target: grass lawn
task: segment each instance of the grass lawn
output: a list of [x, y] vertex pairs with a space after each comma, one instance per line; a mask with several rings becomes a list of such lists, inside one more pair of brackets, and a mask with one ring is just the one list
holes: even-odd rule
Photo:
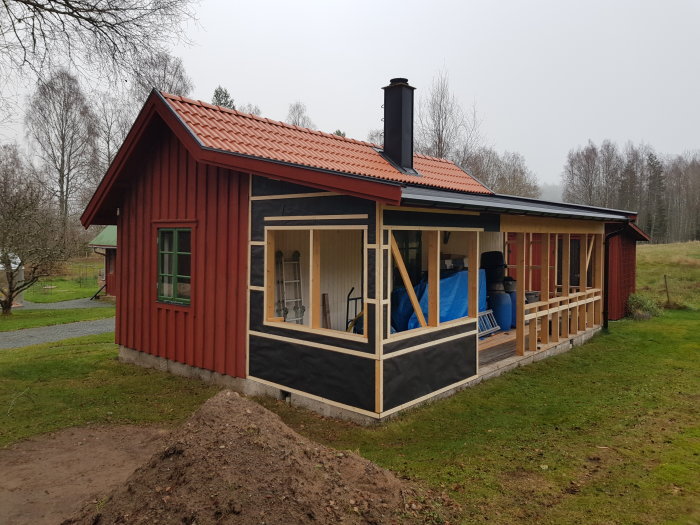
[[0, 315], [0, 332], [45, 326], [49, 326], [80, 321], [94, 320], [112, 317], [115, 315], [115, 308], [103, 307], [98, 308], [73, 309], [57, 310], [47, 310], [39, 309], [33, 310], [13, 309], [11, 316], [4, 316]]
[[68, 260], [54, 276], [41, 280], [23, 294], [26, 300], [38, 303], [49, 303], [90, 297], [99, 289], [97, 278], [104, 264], [103, 256], [93, 254], [88, 257], [79, 257]]
[[699, 523], [700, 508], [700, 312], [678, 310], [647, 322], [623, 321], [612, 323], [611, 331], [570, 352], [506, 374], [434, 404], [414, 410], [396, 420], [371, 429], [325, 419], [271, 399], [259, 400], [302, 434], [336, 448], [358, 450], [365, 457], [400, 474], [446, 491], [464, 507], [464, 523], [617, 523]]
[[119, 363], [116, 359], [117, 347], [113, 342], [114, 334], [95, 335], [18, 349], [0, 350], [0, 447], [27, 437], [68, 427], [92, 424], [155, 423], [175, 423], [187, 418], [203, 401], [219, 390], [196, 380], [191, 380], [156, 371]]
[[91, 297], [99, 288], [96, 277], [87, 277], [83, 279], [61, 278], [43, 279], [27, 290], [24, 294], [24, 298], [28, 301], [38, 303], [50, 303]]
[[668, 282], [671, 301], [687, 306], [700, 309], [700, 241], [678, 243], [663, 245], [638, 245], [637, 250], [637, 291], [651, 296], [661, 304], [665, 304], [667, 300], [664, 282], [664, 275], [668, 275]]

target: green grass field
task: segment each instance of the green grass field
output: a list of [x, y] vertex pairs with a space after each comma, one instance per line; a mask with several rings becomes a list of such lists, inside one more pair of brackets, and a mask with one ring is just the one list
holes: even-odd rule
[[122, 364], [116, 360], [117, 346], [113, 344], [114, 334], [96, 335], [29, 347], [0, 351], [0, 446], [5, 446], [24, 438], [68, 427], [93, 424], [148, 423], [172, 424], [187, 418], [203, 401], [219, 390], [200, 381], [187, 379], [144, 368]]
[[[569, 352], [511, 372], [433, 404], [417, 408], [388, 423], [369, 428], [333, 420], [269, 399], [259, 400], [302, 434], [334, 447], [359, 451], [362, 455], [410, 479], [445, 492], [462, 506], [463, 523], [623, 524], [700, 524], [700, 319], [697, 265], [699, 242], [681, 245], [639, 247], [639, 290], [665, 302], [658, 289], [658, 275], [665, 274], [685, 283], [677, 301], [695, 308], [666, 311], [663, 316], [647, 321], [625, 320], [611, 323], [610, 331]], [[17, 350], [0, 351], [0, 446], [55, 429], [90, 423], [180, 422], [217, 389], [194, 381], [118, 363], [112, 333]]]
[[610, 332], [568, 353], [513, 371], [449, 398], [415, 410], [393, 421], [372, 429], [329, 420], [270, 399], [260, 400], [300, 433], [333, 447], [354, 450], [399, 474], [446, 491], [464, 507], [464, 523], [482, 522], [487, 515], [489, 523], [693, 523], [700, 518], [700, 409], [700, 312], [676, 311], [647, 322], [623, 321], [613, 323]]
[[684, 243], [678, 243], [663, 245], [639, 245], [637, 249], [637, 292], [653, 297], [660, 304], [667, 303], [664, 274], [667, 278], [670, 298], [672, 303], [694, 308], [700, 308], [700, 241]]
[[104, 307], [96, 308], [53, 310], [35, 309], [37, 310], [24, 310], [21, 308], [14, 308], [11, 315], [7, 316], [0, 315], [0, 332], [10, 331], [43, 326], [49, 326], [75, 322], [101, 319], [115, 316], [115, 308]]

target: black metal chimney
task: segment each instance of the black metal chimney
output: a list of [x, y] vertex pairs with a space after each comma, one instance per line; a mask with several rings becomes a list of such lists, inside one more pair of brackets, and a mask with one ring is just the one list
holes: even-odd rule
[[413, 167], [413, 133], [414, 87], [410, 86], [406, 78], [395, 78], [390, 80], [390, 85], [383, 88], [384, 92], [384, 153], [386, 157], [404, 171], [415, 174]]

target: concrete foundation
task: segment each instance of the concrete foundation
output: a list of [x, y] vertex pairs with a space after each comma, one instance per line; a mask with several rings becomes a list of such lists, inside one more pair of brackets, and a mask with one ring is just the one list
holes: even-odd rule
[[474, 386], [484, 381], [500, 375], [510, 370], [566, 352], [575, 346], [582, 345], [601, 330], [598, 326], [545, 349], [534, 352], [527, 351], [523, 356], [515, 355], [479, 368], [476, 376], [453, 388], [442, 391], [427, 399], [409, 406], [402, 411], [381, 417], [372, 417], [326, 403], [321, 400], [290, 392], [249, 379], [232, 377], [148, 354], [122, 346], [119, 351], [119, 361], [154, 369], [180, 376], [197, 379], [236, 391], [248, 396], [266, 396], [286, 401], [292, 405], [308, 409], [327, 417], [349, 420], [364, 425], [371, 425], [396, 417], [398, 414], [453, 395], [457, 392]]

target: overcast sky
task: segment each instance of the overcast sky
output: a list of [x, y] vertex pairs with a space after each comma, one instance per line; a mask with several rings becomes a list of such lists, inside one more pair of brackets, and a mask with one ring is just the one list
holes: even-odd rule
[[256, 103], [267, 117], [284, 120], [290, 101], [303, 100], [316, 127], [325, 131], [344, 130], [348, 136], [365, 140], [370, 129], [381, 128], [383, 87], [395, 76], [407, 77], [420, 98], [440, 70], [447, 70], [453, 91], [466, 109], [475, 103], [487, 142], [498, 150], [520, 151], [541, 182], [558, 182], [567, 151], [591, 139], [597, 143], [603, 140], [646, 142], [662, 153], [680, 153], [700, 147], [700, 0], [632, 1], [405, 1], [270, 1], [238, 2], [222, 0], [202, 0], [197, 7], [198, 23], [184, 27], [192, 46], [178, 45], [172, 53], [181, 56], [195, 85], [193, 98], [210, 101], [214, 88], [220, 84], [227, 88], [238, 103]]

